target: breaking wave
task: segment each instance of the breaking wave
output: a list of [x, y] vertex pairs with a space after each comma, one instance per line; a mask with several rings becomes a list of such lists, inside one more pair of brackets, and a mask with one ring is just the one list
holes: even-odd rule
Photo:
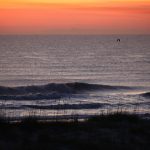
[[150, 92], [147, 92], [140, 95], [144, 96], [142, 97], [150, 98]]
[[43, 106], [39, 105], [22, 105], [21, 107], [13, 106], [7, 106], [7, 108], [12, 109], [21, 109], [25, 108], [38, 109], [46, 109], [59, 110], [63, 109], [64, 110], [69, 109], [67, 110], [72, 109], [97, 109], [105, 106], [109, 104], [103, 103], [104, 104], [96, 103], [89, 103], [87, 104], [68, 104], [52, 105], [47, 105]]
[[99, 91], [116, 90], [120, 90], [124, 89], [125, 90], [130, 89], [130, 87], [118, 86], [102, 85], [96, 84], [80, 83], [77, 82], [73, 83], [64, 83], [60, 84], [52, 83], [46, 85], [32, 86], [13, 87], [6, 87], [0, 86], [0, 99], [3, 100], [31, 100], [50, 99], [58, 99], [63, 97], [70, 96], [73, 94], [78, 94], [90, 91]]

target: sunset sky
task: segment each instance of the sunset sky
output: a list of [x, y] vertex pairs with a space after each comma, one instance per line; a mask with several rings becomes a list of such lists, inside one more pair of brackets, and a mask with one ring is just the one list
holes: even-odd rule
[[150, 34], [150, 0], [0, 0], [0, 34]]

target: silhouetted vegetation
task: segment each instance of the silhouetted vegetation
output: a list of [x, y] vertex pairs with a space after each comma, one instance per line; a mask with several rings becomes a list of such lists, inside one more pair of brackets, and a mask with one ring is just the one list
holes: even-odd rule
[[46, 121], [40, 121], [36, 118], [31, 117], [23, 119], [19, 122], [11, 122], [0, 120], [0, 149], [3, 150], [34, 150], [32, 149], [39, 150], [88, 150], [86, 149], [95, 150], [101, 150], [99, 149], [106, 150], [110, 149], [121, 150], [145, 150], [149, 149], [150, 133], [150, 120], [146, 119], [143, 119], [138, 116], [125, 113], [116, 113], [108, 115], [102, 115], [91, 118], [84, 121], [79, 122], [76, 117], [74, 121], [57, 121], [52, 122]]

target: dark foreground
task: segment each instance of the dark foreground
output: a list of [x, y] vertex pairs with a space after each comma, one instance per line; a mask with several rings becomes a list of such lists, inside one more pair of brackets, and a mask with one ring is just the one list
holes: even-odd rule
[[0, 150], [109, 150], [107, 149], [116, 150], [148, 150], [150, 147], [150, 120], [142, 119], [137, 116], [133, 115], [121, 114], [112, 114], [114, 115], [102, 116], [104, 115], [98, 117], [92, 118], [84, 122], [76, 122], [78, 121], [70, 122], [38, 122], [32, 118], [24, 120], [20, 123], [6, 123], [1, 120], [0, 125]]

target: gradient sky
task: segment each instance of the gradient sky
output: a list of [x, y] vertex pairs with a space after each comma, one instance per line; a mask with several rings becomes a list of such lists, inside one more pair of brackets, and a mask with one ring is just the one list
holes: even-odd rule
[[150, 34], [150, 0], [0, 0], [0, 34]]

